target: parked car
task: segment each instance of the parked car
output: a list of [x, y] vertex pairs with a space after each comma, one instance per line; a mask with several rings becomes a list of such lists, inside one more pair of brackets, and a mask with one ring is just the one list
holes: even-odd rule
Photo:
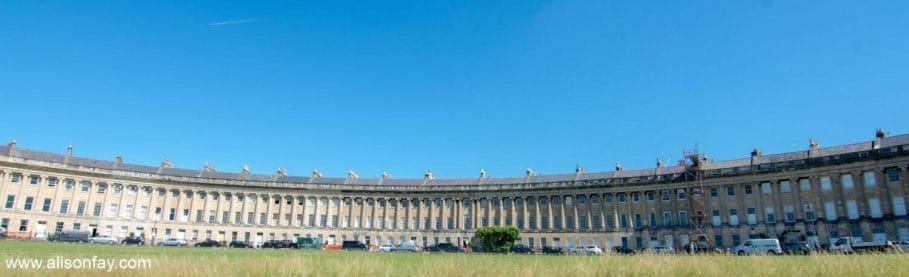
[[243, 241], [233, 241], [229, 243], [229, 247], [234, 248], [252, 248], [252, 246], [250, 243]]
[[140, 245], [144, 245], [145, 243], [144, 239], [140, 237], [130, 237], [123, 239], [121, 242], [121, 244], [128, 245], [133, 244]]
[[787, 242], [782, 244], [781, 248], [783, 253], [786, 254], [809, 255], [811, 253], [811, 249], [806, 242]]
[[895, 252], [900, 251], [898, 247], [889, 241], [881, 242], [876, 241], [866, 242], [861, 241], [861, 238], [845, 237], [841, 237], [828, 249], [833, 252], [850, 254], [853, 253], [876, 252]]
[[440, 243], [426, 248], [425, 250], [428, 252], [437, 252], [458, 253], [467, 253], [466, 249], [463, 248], [458, 246], [451, 243]]
[[544, 246], [542, 247], [541, 248], [541, 253], [546, 254], [560, 254], [564, 253], [564, 251], [562, 247], [554, 246]]
[[7, 230], [5, 228], [1, 227], [0, 228], [0, 238], [5, 238], [9, 235], [7, 235]]
[[320, 249], [322, 246], [321, 239], [317, 238], [309, 237], [297, 237], [297, 248], [306, 249]]
[[392, 248], [391, 251], [396, 252], [419, 252], [420, 248], [416, 246], [413, 242], [404, 242]]
[[378, 248], [378, 252], [391, 252], [394, 247], [393, 245], [387, 244], [385, 245], [380, 245]]
[[196, 247], [220, 247], [221, 245], [219, 242], [212, 240], [209, 239], [195, 244], [193, 245]]
[[602, 255], [603, 253], [602, 249], [597, 246], [593, 245], [589, 245], [584, 247], [586, 250], [586, 254], [591, 255]]
[[535, 250], [532, 248], [526, 245], [520, 244], [515, 244], [510, 248], [510, 252], [513, 253], [530, 254], [534, 254]]
[[627, 247], [623, 246], [617, 246], [613, 247], [613, 253], [620, 254], [624, 254], [631, 255], [636, 254], [636, 251]]
[[118, 239], [114, 237], [105, 235], [101, 235], [103, 236], [98, 236], [90, 238], [90, 242], [92, 243], [109, 244], [115, 244], [120, 243]]
[[89, 242], [90, 240], [91, 233], [87, 231], [71, 230], [66, 230], [55, 233], [47, 239], [51, 241], [76, 242]]
[[544, 246], [542, 249], [542, 253], [547, 254], [563, 254], [565, 250], [561, 247], [557, 246]]
[[599, 255], [603, 254], [603, 250], [598, 247], [593, 245], [588, 245], [590, 246], [579, 246], [571, 248], [570, 248], [569, 252], [570, 254], [581, 255]]
[[269, 240], [264, 243], [261, 247], [262, 248], [299, 248], [299, 244], [293, 241], [289, 240]]
[[651, 248], [652, 253], [657, 254], [673, 254], [675, 253], [675, 249], [674, 249], [670, 246], [655, 246]]
[[772, 255], [778, 255], [782, 254], [782, 249], [778, 239], [748, 239], [740, 245], [733, 248], [732, 252], [738, 255], [767, 254]]
[[367, 251], [369, 250], [368, 246], [364, 243], [360, 241], [343, 241], [342, 244], [342, 250], [355, 251]]
[[165, 240], [158, 243], [159, 246], [186, 246], [189, 244], [183, 239], [174, 238], [170, 238]]
[[909, 241], [892, 241], [893, 245], [899, 248], [900, 248], [903, 253], [909, 253]]

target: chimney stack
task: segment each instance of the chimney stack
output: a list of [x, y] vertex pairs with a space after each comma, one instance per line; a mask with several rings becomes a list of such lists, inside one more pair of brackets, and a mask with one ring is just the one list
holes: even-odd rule
[[123, 159], [121, 155], [117, 155], [114, 162], [113, 169], [118, 169], [120, 165], [124, 164], [123, 163]]
[[8, 156], [12, 157], [15, 153], [16, 143], [15, 139], [11, 139], [8, 144], [7, 155]]
[[68, 164], [72, 158], [73, 154], [73, 147], [71, 143], [67, 146], [64, 159], [64, 164]]
[[886, 137], [886, 133], [880, 128], [878, 128], [877, 127], [874, 141], [872, 143], [872, 149], [879, 149], [882, 142], [882, 139]]
[[273, 177], [273, 181], [277, 181], [279, 178], [287, 176], [287, 175], [283, 167], [278, 167], [276, 171], [276, 173]]

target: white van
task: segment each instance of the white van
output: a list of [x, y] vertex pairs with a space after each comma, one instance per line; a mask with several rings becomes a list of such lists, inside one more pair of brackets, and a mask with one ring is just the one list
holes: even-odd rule
[[782, 254], [781, 246], [778, 239], [748, 239], [738, 246], [734, 247], [732, 252], [738, 255], [767, 254], [772, 255], [778, 255]]

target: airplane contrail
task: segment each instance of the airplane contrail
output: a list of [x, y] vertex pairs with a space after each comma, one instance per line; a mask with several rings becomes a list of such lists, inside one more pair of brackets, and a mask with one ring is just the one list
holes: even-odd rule
[[252, 23], [253, 22], [263, 21], [266, 19], [242, 19], [238, 20], [235, 20], [218, 22], [214, 22], [207, 24], [210, 26], [218, 26], [234, 24]]

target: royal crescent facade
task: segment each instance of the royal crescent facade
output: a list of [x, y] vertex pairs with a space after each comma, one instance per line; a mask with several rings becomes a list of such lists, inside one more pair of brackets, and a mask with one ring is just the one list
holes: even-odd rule
[[200, 170], [173, 168], [166, 160], [159, 166], [128, 164], [118, 157], [113, 160], [96, 160], [73, 156], [71, 146], [62, 154], [19, 148], [14, 141], [0, 148], [0, 223], [12, 236], [41, 239], [58, 230], [86, 230], [122, 238], [131, 233], [143, 235], [150, 243], [177, 236], [191, 242], [205, 240], [261, 242], [272, 239], [292, 239], [299, 236], [319, 237], [329, 243], [355, 239], [374, 245], [414, 241], [419, 247], [442, 242], [462, 243], [469, 240], [478, 226], [513, 225], [521, 230], [520, 242], [534, 247], [596, 245], [605, 248], [621, 244], [637, 249], [668, 245], [680, 250], [692, 234], [692, 213], [703, 215], [703, 231], [711, 246], [729, 248], [746, 239], [764, 236], [775, 237], [785, 231], [797, 230], [806, 239], [824, 245], [839, 236], [852, 236], [870, 240], [909, 240], [909, 219], [906, 207], [909, 158], [909, 135], [887, 136], [880, 130], [867, 142], [822, 148], [812, 141], [804, 150], [763, 156], [758, 149], [741, 159], [718, 161], [704, 159], [699, 168], [702, 176], [697, 183], [684, 178], [685, 164], [659, 165], [654, 168], [591, 173], [578, 172], [559, 175], [536, 175], [529, 171], [526, 177], [492, 178], [434, 179], [430, 172], [423, 179], [365, 178], [324, 178], [315, 171], [312, 176], [289, 176], [280, 170], [274, 175], [251, 174], [246, 168], [240, 173], [217, 172], [207, 166]]

